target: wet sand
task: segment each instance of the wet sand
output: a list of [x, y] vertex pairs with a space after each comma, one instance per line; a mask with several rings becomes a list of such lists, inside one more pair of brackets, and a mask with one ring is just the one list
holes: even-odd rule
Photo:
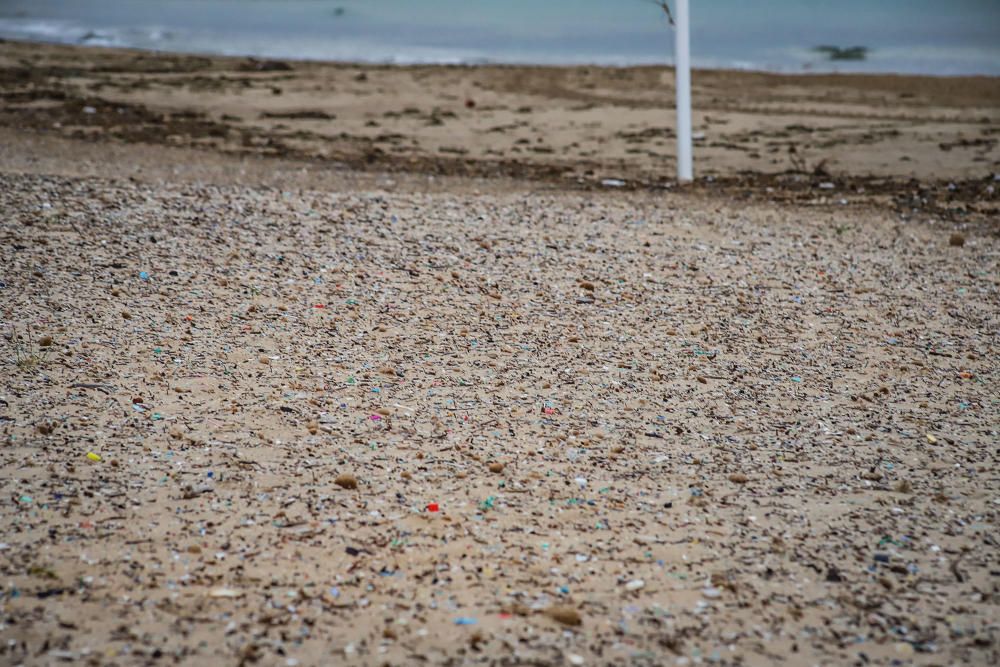
[[[2, 123], [68, 136], [215, 148], [235, 153], [317, 158], [358, 167], [463, 174], [546, 175], [568, 181], [613, 178], [657, 183], [673, 177], [673, 72], [667, 68], [464, 66], [401, 67], [203, 57], [6, 42], [0, 44]], [[983, 179], [1000, 170], [1000, 79], [985, 77], [929, 77], [878, 75], [786, 75], [725, 71], [697, 71], [693, 86], [698, 175], [728, 178], [742, 173], [820, 175], [942, 182]]]

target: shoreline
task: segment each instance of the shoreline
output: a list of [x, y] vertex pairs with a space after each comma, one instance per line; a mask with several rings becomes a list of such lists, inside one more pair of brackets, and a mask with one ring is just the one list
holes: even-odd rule
[[[666, 61], [661, 62], [643, 61], [614, 63], [593, 61], [563, 62], [488, 60], [446, 61], [407, 61], [296, 57], [276, 56], [248, 53], [223, 53], [164, 49], [149, 47], [78, 43], [9, 37], [0, 37], [0, 44], [7, 43], [88, 50], [146, 54], [167, 57], [186, 56], [216, 60], [265, 61], [277, 60], [306, 65], [322, 64], [341, 67], [432, 68], [506, 68], [529, 69], [569, 69], [588, 68], [612, 70], [657, 69], [674, 70], [673, 64]], [[692, 72], [733, 75], [741, 74], [798, 77], [895, 77], [918, 80], [925, 79], [952, 79], [991, 82], [1000, 81], [1000, 74], [976, 73], [941, 73], [890, 71], [840, 71], [818, 70], [805, 67], [799, 70], [791, 69], [769, 68], [763, 65], [746, 67], [721, 65], [699, 66], [692, 64]]]

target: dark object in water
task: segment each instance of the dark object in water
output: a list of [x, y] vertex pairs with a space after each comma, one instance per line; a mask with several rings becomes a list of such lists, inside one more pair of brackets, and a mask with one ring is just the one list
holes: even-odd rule
[[819, 45], [812, 50], [826, 55], [828, 59], [833, 61], [840, 60], [849, 60], [860, 61], [865, 60], [869, 51], [868, 47], [861, 46], [847, 47], [842, 47], [827, 45]]
[[99, 43], [112, 40], [110, 36], [93, 31], [89, 31], [78, 39], [78, 43], [86, 45], [97, 42]]
[[281, 61], [273, 60], [258, 60], [252, 57], [240, 65], [240, 71], [247, 71], [270, 72], [277, 71], [289, 71], [293, 69], [289, 64]]

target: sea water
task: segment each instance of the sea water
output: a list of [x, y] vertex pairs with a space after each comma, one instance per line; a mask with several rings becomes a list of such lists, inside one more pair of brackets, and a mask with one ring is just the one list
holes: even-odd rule
[[[662, 10], [651, 0], [0, 0], [0, 37], [31, 40], [189, 52], [284, 58], [380, 62], [603, 64], [612, 65], [670, 63], [673, 35]], [[884, 72], [940, 74], [1000, 74], [1000, 0], [691, 0], [693, 62], [698, 66], [797, 72], [805, 71]]]

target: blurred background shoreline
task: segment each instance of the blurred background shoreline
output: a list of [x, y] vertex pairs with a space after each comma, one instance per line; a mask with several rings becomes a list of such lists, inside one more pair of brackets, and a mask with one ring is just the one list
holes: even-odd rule
[[[548, 2], [469, 0], [127, 0], [0, 0], [0, 38], [64, 44], [132, 48], [169, 52], [348, 62], [415, 64], [518, 64], [622, 66], [671, 63], [672, 35], [661, 10], [652, 3], [636, 0], [552, 0]], [[1000, 3], [988, 0], [957, 0], [948, 4], [923, 0], [844, 0], [833, 4], [778, 0], [762, 4], [731, 0], [699, 0], [693, 4], [694, 66], [701, 68], [749, 70], [788, 73], [820, 72], [945, 75], [1000, 75]]]

